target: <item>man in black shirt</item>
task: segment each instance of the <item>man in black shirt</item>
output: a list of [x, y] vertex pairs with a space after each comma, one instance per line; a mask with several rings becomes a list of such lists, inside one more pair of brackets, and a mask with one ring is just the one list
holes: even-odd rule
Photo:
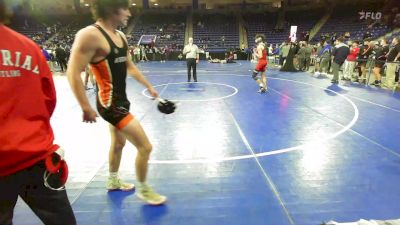
[[369, 57], [373, 51], [374, 43], [372, 42], [368, 39], [366, 39], [365, 41], [364, 39], [364, 44], [360, 49], [360, 51], [358, 59], [361, 71], [360, 72], [362, 73], [359, 73], [359, 78], [354, 81], [357, 82], [361, 79], [360, 83], [365, 83], [366, 77], [367, 69], [371, 67], [371, 60], [369, 60]]
[[390, 89], [394, 88], [395, 82], [395, 74], [398, 64], [398, 62], [400, 58], [400, 46], [399, 37], [395, 37], [392, 42], [392, 46], [390, 49], [388, 54], [386, 55], [387, 59], [386, 63], [387, 65], [386, 76], [386, 80], [384, 85]]
[[66, 54], [65, 50], [64, 50], [59, 44], [55, 50], [57, 62], [58, 62], [60, 67], [62, 73], [63, 72], [67, 69]]
[[385, 63], [386, 57], [386, 55], [389, 51], [389, 46], [387, 43], [388, 41], [384, 38], [383, 38], [380, 43], [380, 47], [379, 45], [375, 46], [375, 47], [373, 52], [375, 53], [375, 66], [373, 70], [375, 78], [375, 81], [373, 85], [380, 87], [381, 85], [381, 71]]
[[339, 71], [341, 66], [342, 66], [350, 52], [350, 51], [349, 47], [345, 44], [342, 42], [344, 42], [344, 38], [343, 37], [339, 37], [336, 41], [336, 44], [335, 48], [332, 53], [333, 57], [332, 68], [334, 77], [333, 78], [331, 81], [331, 83], [336, 84], [338, 83], [339, 75]]

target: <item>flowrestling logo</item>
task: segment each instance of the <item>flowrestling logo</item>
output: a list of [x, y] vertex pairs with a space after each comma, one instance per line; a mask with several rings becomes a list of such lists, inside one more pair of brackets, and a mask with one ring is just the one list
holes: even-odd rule
[[361, 11], [360, 13], [359, 11], [360, 19], [361, 20], [368, 20], [366, 19], [378, 20], [382, 18], [382, 13], [380, 12], [371, 12]]

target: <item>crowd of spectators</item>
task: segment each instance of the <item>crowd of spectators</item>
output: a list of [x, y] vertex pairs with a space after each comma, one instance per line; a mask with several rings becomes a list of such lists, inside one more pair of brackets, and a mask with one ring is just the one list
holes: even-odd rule
[[[333, 39], [327, 36], [317, 43], [313, 44], [306, 41], [302, 41], [296, 42], [286, 41], [279, 45], [268, 45], [268, 54], [272, 60], [276, 59], [278, 67], [285, 67], [287, 63], [293, 65], [289, 71], [302, 71], [309, 72], [315, 76], [320, 77], [326, 77], [333, 75], [332, 83], [338, 84], [340, 79], [343, 82], [365, 84], [391, 89], [396, 87], [396, 83], [399, 79], [400, 61], [400, 48], [399, 37], [393, 37], [392, 39], [382, 38], [375, 40], [367, 38], [360, 40], [352, 40], [347, 32]], [[248, 59], [252, 58], [253, 52], [249, 49], [247, 50]]]
[[[311, 72], [318, 76], [325, 76], [332, 72], [333, 59], [336, 54], [335, 50], [339, 37], [343, 44], [349, 46], [349, 53], [342, 65], [342, 81], [357, 82], [364, 84], [369, 82], [373, 85], [382, 86], [382, 75], [387, 78], [386, 62], [391, 40], [377, 42], [372, 40], [373, 36], [370, 31], [379, 24], [383, 23], [398, 26], [400, 15], [397, 7], [390, 9], [391, 14], [384, 14], [384, 19], [370, 23], [361, 39], [351, 32], [337, 32], [321, 33], [318, 42], [309, 41], [309, 32], [305, 30], [298, 34], [299, 42], [294, 43], [286, 41], [281, 44], [268, 44], [268, 55], [274, 58], [279, 66], [283, 67], [289, 56], [293, 59], [293, 64], [297, 70]], [[151, 60], [164, 62], [170, 60], [182, 59], [184, 55], [180, 54], [183, 46], [185, 23], [175, 21], [158, 24], [141, 21], [135, 27], [133, 34], [127, 35], [132, 59], [137, 63]], [[34, 22], [35, 20], [21, 17], [13, 24], [19, 32], [23, 33], [39, 44], [48, 61], [52, 71], [64, 71], [66, 66], [76, 31], [82, 27], [82, 23], [59, 20], [52, 24], [45, 24]], [[232, 41], [232, 36], [225, 36], [225, 33], [219, 33], [207, 28], [210, 21], [199, 16], [193, 24], [200, 34], [202, 30], [208, 30], [197, 37], [197, 43], [203, 54], [210, 49], [210, 45], [220, 47], [226, 51], [224, 59], [208, 58], [209, 62], [234, 62], [233, 57], [237, 52], [233, 49], [238, 49], [238, 45], [233, 46], [227, 45], [227, 39]], [[156, 34], [156, 42], [145, 45], [138, 45], [137, 42], [142, 34]], [[253, 48], [242, 47], [242, 52], [250, 61], [253, 57]], [[373, 81], [367, 80], [367, 74], [372, 74]], [[392, 85], [384, 85], [390, 88]]]

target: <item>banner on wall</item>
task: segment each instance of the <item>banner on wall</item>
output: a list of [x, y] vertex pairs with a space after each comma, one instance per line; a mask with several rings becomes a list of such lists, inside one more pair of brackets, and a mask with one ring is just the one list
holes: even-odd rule
[[290, 38], [291, 42], [295, 42], [296, 41], [297, 33], [297, 26], [291, 26], [289, 40]]

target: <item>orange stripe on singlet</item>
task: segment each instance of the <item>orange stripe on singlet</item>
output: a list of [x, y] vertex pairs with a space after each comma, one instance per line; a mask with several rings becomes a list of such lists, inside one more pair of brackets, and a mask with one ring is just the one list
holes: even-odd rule
[[92, 64], [91, 63], [90, 68], [94, 75], [99, 88], [98, 93], [99, 99], [102, 106], [107, 108], [111, 105], [112, 101], [112, 94], [113, 90], [112, 79], [112, 75], [108, 62], [106, 59], [96, 64]]

